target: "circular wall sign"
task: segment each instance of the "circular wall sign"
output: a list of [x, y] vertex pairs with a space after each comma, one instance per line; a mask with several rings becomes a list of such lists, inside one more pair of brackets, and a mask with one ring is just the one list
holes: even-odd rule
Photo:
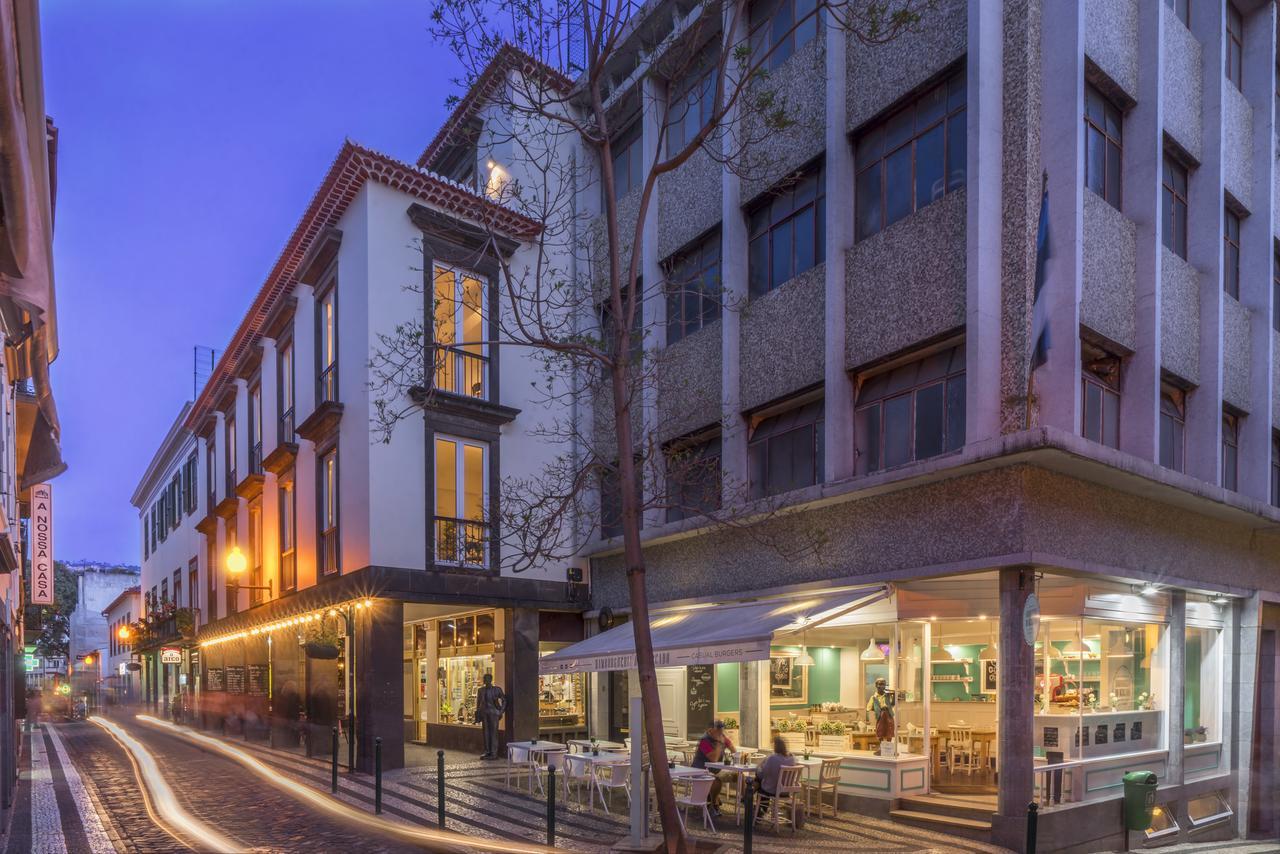
[[1023, 638], [1029, 647], [1034, 645], [1038, 632], [1038, 626], [1040, 614], [1040, 604], [1036, 593], [1031, 593], [1024, 602], [1022, 618]]

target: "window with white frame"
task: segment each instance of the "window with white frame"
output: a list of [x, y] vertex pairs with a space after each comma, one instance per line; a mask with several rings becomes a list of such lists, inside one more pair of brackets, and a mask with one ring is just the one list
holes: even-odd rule
[[318, 339], [316, 351], [317, 357], [317, 405], [326, 402], [336, 402], [338, 398], [338, 367], [337, 363], [338, 335], [337, 300], [337, 284], [333, 283], [320, 298], [316, 306]]
[[284, 344], [281, 348], [278, 360], [278, 411], [279, 415], [278, 430], [278, 442], [294, 442], [294, 380], [293, 347], [291, 342]]
[[489, 524], [487, 510], [488, 444], [480, 441], [438, 435], [434, 441], [435, 469], [435, 513], [434, 522], [435, 560], [439, 563], [485, 568], [488, 564]]
[[436, 263], [433, 270], [433, 307], [434, 385], [437, 390], [459, 395], [485, 399], [488, 369], [487, 346], [485, 342], [485, 281], [475, 273]]
[[318, 462], [317, 492], [318, 528], [318, 548], [317, 563], [323, 576], [340, 572], [339, 549], [339, 478], [337, 449], [333, 448], [322, 454]]
[[1183, 720], [1184, 744], [1221, 741], [1220, 719], [1221, 673], [1220, 668], [1221, 630], [1188, 626], [1186, 630], [1184, 665], [1184, 715]]

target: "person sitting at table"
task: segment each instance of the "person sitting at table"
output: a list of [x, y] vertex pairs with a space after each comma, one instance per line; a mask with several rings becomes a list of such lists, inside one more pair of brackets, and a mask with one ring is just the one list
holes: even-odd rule
[[756, 777], [760, 796], [756, 815], [757, 819], [766, 813], [766, 799], [776, 797], [780, 774], [783, 767], [797, 764], [795, 757], [789, 753], [785, 740], [780, 737], [775, 737], [773, 745], [774, 752], [761, 761], [757, 767]]
[[[721, 762], [726, 750], [732, 751], [735, 747], [725, 733], [725, 723], [718, 719], [713, 721], [700, 741], [691, 764], [694, 768], [704, 769], [708, 762]], [[716, 774], [708, 794], [708, 805], [712, 812], [718, 816], [720, 809], [720, 796], [724, 783], [732, 780], [737, 776], [732, 772], [722, 770]]]

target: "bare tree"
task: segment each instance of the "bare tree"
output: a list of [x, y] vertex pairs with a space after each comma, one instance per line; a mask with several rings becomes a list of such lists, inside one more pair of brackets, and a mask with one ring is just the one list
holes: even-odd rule
[[[485, 224], [487, 255], [499, 260], [498, 338], [460, 343], [449, 321], [458, 300], [454, 292], [432, 292], [436, 323], [408, 321], [380, 337], [370, 364], [376, 430], [388, 441], [397, 424], [443, 389], [456, 388], [468, 344], [498, 345], [539, 362], [539, 391], [550, 412], [534, 430], [553, 450], [551, 461], [536, 475], [504, 480], [496, 529], [507, 565], [519, 570], [578, 552], [597, 533], [620, 544], [626, 570], [647, 747], [654, 758], [666, 756], [650, 629], [641, 528], [646, 512], [668, 512], [770, 539], [760, 521], [779, 509], [722, 473], [717, 458], [695, 434], [669, 439], [653, 396], [672, 379], [642, 305], [691, 292], [729, 312], [738, 308], [732, 292], [706, 271], [673, 265], [658, 282], [644, 280], [639, 247], [658, 181], [701, 152], [744, 178], [766, 167], [759, 155], [760, 143], [796, 122], [770, 84], [771, 58], [788, 36], [807, 28], [839, 27], [864, 44], [886, 43], [916, 24], [931, 0], [816, 0], [766, 38], [763, 27], [752, 33], [749, 0], [709, 0], [660, 15], [657, 5], [635, 6], [627, 0], [435, 0], [432, 32], [459, 60], [466, 97], [484, 100], [487, 112], [479, 128], [459, 128], [479, 150], [502, 150], [511, 169], [490, 172], [482, 191], [537, 225], [514, 252], [508, 236]], [[655, 761], [653, 774], [666, 846], [672, 851], [685, 849], [666, 762]], [[657, 140], [645, 142], [642, 166], [616, 161], [618, 136], [638, 114], [656, 116]], [[769, 541], [781, 551], [819, 549], [822, 532], [796, 536], [785, 542]], [[655, 97], [642, 80], [646, 75], [693, 84], [672, 87], [672, 97]], [[582, 203], [598, 191], [599, 210]], [[561, 70], [574, 62], [572, 79]]]

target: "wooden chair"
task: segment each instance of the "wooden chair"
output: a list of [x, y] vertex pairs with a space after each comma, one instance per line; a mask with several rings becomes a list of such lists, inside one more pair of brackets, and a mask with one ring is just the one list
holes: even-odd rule
[[687, 792], [682, 794], [676, 798], [677, 806], [682, 808], [678, 815], [683, 830], [687, 825], [689, 807], [700, 808], [702, 813], [704, 829], [709, 829], [712, 833], [717, 831], [710, 812], [708, 801], [711, 788], [716, 778], [710, 774], [693, 777], [686, 777], [682, 780], [688, 784]]
[[789, 818], [794, 833], [798, 828], [798, 810], [804, 808], [803, 797], [803, 783], [804, 765], [791, 765], [780, 768], [777, 792], [772, 796], [760, 791], [761, 801], [767, 800], [770, 818], [776, 833], [780, 828], [780, 811], [783, 807], [789, 810]]
[[822, 758], [822, 764], [816, 781], [804, 781], [806, 812], [809, 807], [811, 794], [816, 794], [817, 802], [817, 817], [820, 821], [825, 811], [824, 793], [829, 789], [832, 794], [832, 817], [836, 817], [838, 813], [838, 805], [841, 758]]
[[947, 749], [947, 762], [949, 769], [953, 774], [962, 769], [966, 774], [971, 775], [974, 770], [978, 770], [981, 766], [973, 738], [972, 727], [966, 726], [952, 726], [949, 730]]

